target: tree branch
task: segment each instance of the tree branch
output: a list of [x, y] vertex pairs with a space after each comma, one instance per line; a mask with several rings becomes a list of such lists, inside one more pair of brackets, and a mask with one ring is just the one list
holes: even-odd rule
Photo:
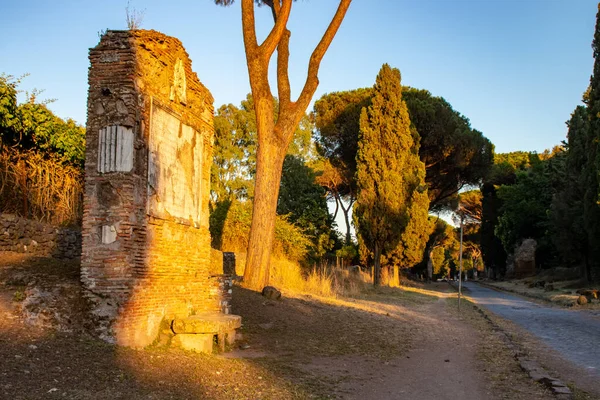
[[289, 108], [291, 101], [291, 93], [289, 77], [289, 43], [291, 32], [287, 29], [285, 29], [277, 48], [277, 76], [278, 94], [280, 105], [280, 109], [285, 109]]
[[250, 56], [255, 57], [258, 47], [255, 29], [254, 4], [253, 0], [242, 0], [242, 18], [243, 36], [244, 44], [248, 61], [250, 61]]
[[271, 31], [265, 40], [259, 47], [262, 56], [268, 60], [269, 60], [275, 50], [280, 42], [283, 34], [286, 28], [290, 13], [292, 4], [292, 0], [282, 0], [281, 8], [279, 5], [279, 0], [276, 0], [272, 9], [275, 11], [276, 17], [275, 23]]
[[[291, 32], [286, 28], [285, 28], [277, 47], [277, 81], [280, 109], [285, 109], [289, 108], [291, 92], [289, 78], [289, 43]], [[271, 2], [274, 20], [276, 22], [281, 10], [280, 0], [278, 0], [273, 3]]]
[[318, 71], [323, 57], [336, 34], [343, 20], [351, 2], [351, 0], [340, 0], [340, 3], [336, 12], [321, 40], [316, 47], [311, 56], [309, 63], [307, 78], [303, 89], [296, 103], [297, 109], [306, 110], [311, 99], [318, 85]]
[[[352, 0], [340, 0], [340, 3], [334, 16], [323, 36], [313, 52], [310, 59], [309, 64], [306, 82], [298, 99], [296, 102], [289, 102], [287, 112], [282, 113], [280, 108], [280, 117], [276, 124], [274, 133], [282, 143], [289, 143], [295, 130], [286, 130], [285, 126], [296, 126], [302, 117], [302, 115], [307, 108], [319, 84], [318, 73], [321, 61], [328, 48], [336, 34], [345, 16], [347, 10]], [[284, 81], [284, 91], [287, 90]], [[281, 80], [285, 80], [284, 76]]]

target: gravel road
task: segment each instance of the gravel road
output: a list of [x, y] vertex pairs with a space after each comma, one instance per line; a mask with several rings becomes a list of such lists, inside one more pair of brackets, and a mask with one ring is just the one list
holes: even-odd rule
[[473, 282], [464, 282], [465, 287], [470, 291], [466, 295], [470, 297], [473, 301], [494, 313], [517, 324], [539, 338], [549, 346], [559, 352], [562, 357], [587, 370], [587, 372], [600, 378], [600, 319], [583, 311], [562, 309], [542, 305], [529, 301], [517, 296], [483, 287]]

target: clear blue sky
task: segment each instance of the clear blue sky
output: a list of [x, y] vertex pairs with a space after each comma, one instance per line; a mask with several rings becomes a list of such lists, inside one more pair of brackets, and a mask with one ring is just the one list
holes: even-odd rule
[[[321, 66], [320, 83], [315, 99], [327, 92], [371, 86], [381, 65], [386, 62], [402, 71], [403, 84], [425, 89], [445, 98], [495, 144], [497, 151], [530, 150], [542, 151], [565, 139], [566, 131], [565, 123], [588, 85], [593, 63], [591, 45], [598, 2], [589, 0], [354, 0], [343, 24]], [[125, 0], [90, 1], [86, 0], [2, 0], [0, 6], [0, 72], [17, 76], [30, 72], [21, 87], [25, 90], [46, 89], [42, 97], [58, 99], [50, 106], [61, 118], [71, 117], [84, 125], [86, 113], [88, 49], [97, 44], [101, 29], [125, 29]], [[193, 61], [193, 67], [200, 79], [213, 93], [216, 107], [225, 103], [239, 104], [249, 90], [242, 40], [239, 2], [228, 8], [217, 7], [212, 0], [175, 1], [132, 0], [131, 6], [146, 13], [141, 28], [154, 29], [181, 39]], [[336, 0], [298, 0], [292, 8], [291, 75], [294, 93], [298, 93], [302, 85], [309, 55], [337, 7]], [[259, 35], [264, 35], [269, 18], [268, 9], [259, 9]]]

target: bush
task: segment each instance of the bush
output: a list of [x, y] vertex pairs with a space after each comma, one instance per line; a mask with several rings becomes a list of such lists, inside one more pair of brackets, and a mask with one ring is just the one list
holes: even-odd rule
[[[241, 252], [246, 252], [248, 244], [248, 240], [252, 216], [252, 206], [251, 202], [234, 202], [230, 205], [223, 224], [221, 235], [221, 246], [220, 250], [224, 251]], [[301, 229], [295, 226], [284, 217], [278, 216], [276, 220], [275, 231], [275, 239], [273, 253], [274, 257], [284, 257], [289, 260], [297, 262], [303, 260], [311, 243], [307, 237], [302, 233]]]
[[17, 214], [26, 218], [32, 218], [49, 223], [65, 225], [80, 224], [82, 218], [83, 196], [83, 170], [63, 163], [59, 159], [47, 158], [35, 151], [21, 152], [5, 147], [0, 154], [0, 212]]

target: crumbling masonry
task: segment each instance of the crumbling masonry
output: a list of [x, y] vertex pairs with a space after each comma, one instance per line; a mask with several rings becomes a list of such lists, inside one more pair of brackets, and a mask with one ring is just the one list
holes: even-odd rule
[[213, 137], [213, 97], [191, 70], [191, 62], [180, 41], [154, 31], [108, 31], [90, 52], [85, 193], [83, 227], [82, 276], [102, 336], [121, 345], [141, 347], [151, 344], [170, 321], [205, 311], [227, 311], [228, 305], [222, 304], [215, 292], [216, 282], [209, 277], [210, 239], [208, 227], [209, 184]]

